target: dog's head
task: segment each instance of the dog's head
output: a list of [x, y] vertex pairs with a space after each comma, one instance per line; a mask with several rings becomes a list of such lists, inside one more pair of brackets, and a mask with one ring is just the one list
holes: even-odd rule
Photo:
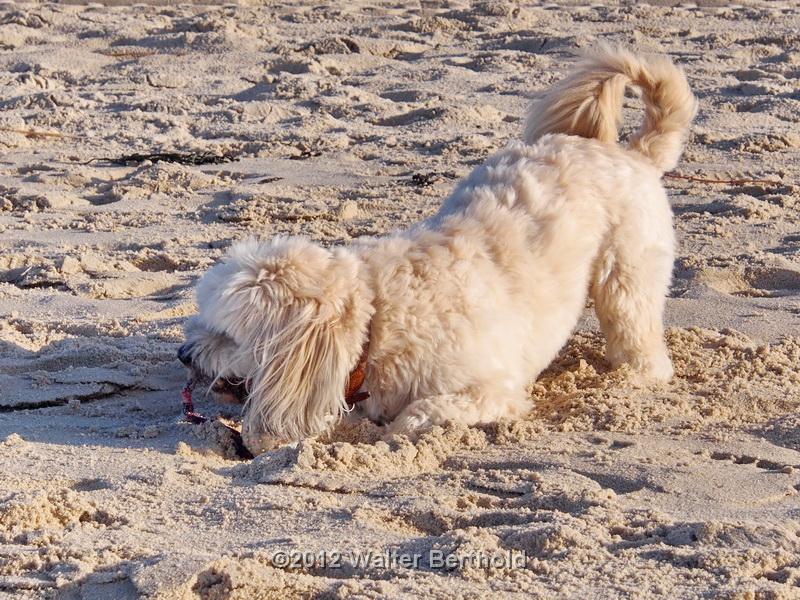
[[249, 449], [255, 453], [281, 443], [320, 433], [332, 426], [347, 408], [344, 393], [349, 374], [359, 360], [366, 337], [372, 310], [370, 291], [359, 271], [359, 259], [351, 252], [343, 248], [328, 250], [301, 238], [281, 238], [266, 242], [250, 240], [234, 245], [224, 261], [211, 269], [200, 281], [197, 288], [199, 314], [188, 321], [186, 328], [187, 342], [179, 349], [179, 358], [195, 373], [213, 379], [216, 391], [236, 397], [245, 402], [242, 435]]

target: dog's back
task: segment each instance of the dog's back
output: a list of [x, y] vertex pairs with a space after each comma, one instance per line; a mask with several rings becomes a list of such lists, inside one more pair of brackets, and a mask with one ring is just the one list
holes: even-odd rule
[[548, 90], [531, 108], [526, 123], [524, 138], [528, 144], [533, 144], [543, 136], [549, 134], [562, 134], [580, 136], [614, 144], [617, 140], [623, 98], [627, 85], [641, 88], [646, 111], [645, 122], [628, 143], [628, 148], [641, 153], [663, 172], [675, 167], [680, 156], [688, 127], [696, 111], [696, 103], [683, 72], [666, 57], [640, 57], [626, 50], [602, 46], [580, 63], [567, 78]]
[[[508, 289], [516, 289], [523, 298], [515, 312], [529, 314], [535, 328], [519, 345], [529, 345], [531, 376], [537, 376], [564, 343], [584, 308], [587, 290], [591, 290], [601, 326], [608, 339], [609, 359], [614, 366], [628, 362], [644, 380], [666, 381], [672, 376], [672, 367], [664, 344], [662, 315], [672, 269], [674, 246], [671, 209], [659, 175], [676, 165], [697, 105], [681, 70], [664, 57], [640, 58], [625, 50], [602, 47], [575, 68], [572, 74], [545, 93], [529, 112], [524, 141], [512, 143], [474, 170], [456, 189], [424, 227], [440, 228], [445, 236], [458, 237], [460, 231], [487, 231], [497, 242], [497, 248], [486, 248], [485, 255], [494, 257], [499, 270], [510, 264]], [[625, 147], [617, 144], [618, 126], [625, 89], [627, 85], [641, 87], [647, 116], [642, 126]], [[528, 236], [520, 243], [496, 224], [503, 219], [505, 231], [526, 224]], [[460, 234], [474, 242], [477, 235]]]

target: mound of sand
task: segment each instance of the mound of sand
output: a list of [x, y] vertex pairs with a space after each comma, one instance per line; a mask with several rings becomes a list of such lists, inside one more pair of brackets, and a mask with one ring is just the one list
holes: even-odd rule
[[[0, 5], [0, 80], [4, 90], [0, 120], [0, 589], [0, 598], [413, 598], [417, 597], [800, 598], [800, 531], [797, 520], [800, 485], [800, 212], [798, 7], [788, 2], [751, 0], [730, 6], [717, 2], [636, 4], [480, 2], [389, 4], [296, 2], [259, 5]], [[230, 429], [236, 415], [198, 395], [197, 410], [224, 419], [196, 426], [181, 422], [180, 392], [185, 375], [175, 356], [184, 319], [195, 311], [192, 284], [235, 240], [252, 235], [303, 234], [329, 245], [405, 227], [432, 213], [457, 179], [518, 134], [529, 99], [563, 75], [576, 52], [600, 39], [667, 53], [684, 66], [701, 106], [678, 174], [664, 179], [673, 203], [679, 248], [666, 317], [676, 378], [664, 387], [636, 387], [624, 369], [610, 370], [591, 310], [553, 365], [529, 388], [534, 408], [526, 419], [472, 428], [442, 426], [411, 440], [383, 438], [382, 429], [366, 421], [346, 422], [328, 435], [279, 449], [249, 462], [237, 461]], [[183, 154], [183, 162], [115, 162], [106, 159], [163, 152]], [[627, 132], [641, 119], [639, 100], [631, 96], [624, 109]], [[227, 162], [192, 164], [197, 156], [230, 157]]]

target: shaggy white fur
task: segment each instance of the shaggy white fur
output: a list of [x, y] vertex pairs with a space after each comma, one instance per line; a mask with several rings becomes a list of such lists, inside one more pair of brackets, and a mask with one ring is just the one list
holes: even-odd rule
[[[368, 341], [364, 411], [373, 419], [388, 423], [388, 433], [411, 434], [448, 420], [470, 424], [523, 415], [530, 407], [525, 388], [553, 359], [574, 328], [590, 294], [608, 343], [608, 357], [613, 366], [627, 361], [645, 381], [668, 381], [673, 372], [663, 337], [662, 313], [673, 264], [674, 239], [669, 204], [659, 176], [676, 163], [696, 105], [683, 73], [665, 58], [642, 58], [620, 49], [600, 48], [530, 109], [524, 143], [512, 143], [460, 183], [435, 216], [405, 232], [382, 238], [363, 239], [347, 248], [326, 249], [300, 237], [238, 243], [223, 262], [211, 269], [198, 285], [199, 315], [190, 321], [181, 359], [209, 376], [247, 381], [249, 397], [244, 409], [243, 438], [253, 452], [327, 430], [348, 410], [343, 388]], [[642, 88], [647, 119], [626, 149], [616, 145], [617, 126], [625, 85]]]

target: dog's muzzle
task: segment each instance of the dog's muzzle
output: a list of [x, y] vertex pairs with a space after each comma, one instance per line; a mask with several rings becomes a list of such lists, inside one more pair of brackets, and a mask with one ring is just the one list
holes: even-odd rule
[[[243, 404], [247, 399], [249, 392], [247, 382], [243, 380], [234, 380], [223, 377], [217, 377], [211, 386], [210, 391], [214, 392], [221, 401], [230, 403]], [[196, 378], [201, 380], [210, 376], [200, 369], [196, 369], [193, 365], [193, 353], [194, 343], [188, 342], [179, 347], [177, 354], [178, 359], [188, 368], [193, 372], [192, 379]]]

